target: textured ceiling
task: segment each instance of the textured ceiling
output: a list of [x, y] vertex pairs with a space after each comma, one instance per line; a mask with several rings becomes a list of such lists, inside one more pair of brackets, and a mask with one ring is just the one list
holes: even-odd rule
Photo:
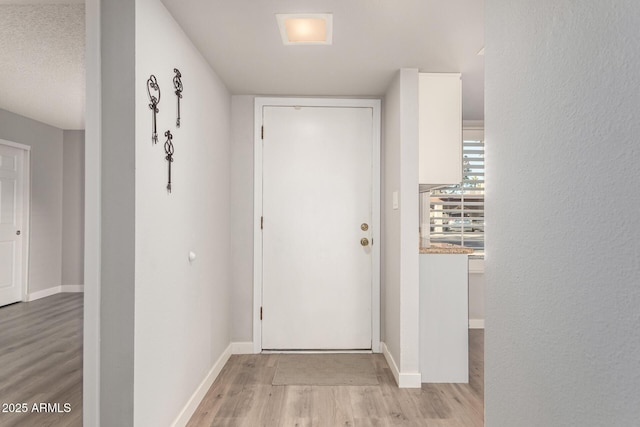
[[0, 0], [0, 108], [43, 122], [62, 129], [84, 129], [85, 83], [84, 57], [85, 53], [85, 25], [84, 2], [72, 1], [14, 1], [9, 2]]
[[[463, 77], [463, 117], [468, 120], [481, 120], [484, 116], [484, 57], [475, 55], [484, 45], [483, 0], [323, 0], [162, 0], [233, 94], [286, 95], [382, 96], [394, 74], [401, 67], [419, 68], [423, 72], [461, 72]], [[85, 85], [84, 66], [85, 31], [84, 0], [0, 0], [0, 107], [63, 129], [82, 129], [84, 125]], [[282, 46], [276, 22], [275, 13], [333, 12], [334, 25], [333, 46]]]
[[[418, 68], [426, 72], [461, 72], [463, 76], [463, 116], [470, 121], [484, 119], [484, 57], [476, 55], [484, 45], [483, 0], [259, 0], [162, 0], [172, 14], [227, 86], [234, 94], [291, 95], [336, 95], [379, 96], [385, 93], [394, 73], [402, 67]], [[275, 13], [333, 13], [333, 46], [283, 46], [275, 18]]]
[[11, 5], [29, 5], [38, 4], [42, 5], [47, 4], [84, 4], [86, 0], [0, 0], [0, 5], [6, 4]]

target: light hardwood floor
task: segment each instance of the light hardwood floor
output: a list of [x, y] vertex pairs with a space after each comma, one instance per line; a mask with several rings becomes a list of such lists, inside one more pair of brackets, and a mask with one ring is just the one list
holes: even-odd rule
[[[233, 355], [192, 417], [189, 426], [270, 426], [400, 426], [465, 427], [483, 426], [484, 336], [482, 330], [471, 330], [470, 335], [470, 384], [424, 384], [421, 389], [398, 389], [382, 354], [371, 355], [380, 384], [376, 386], [271, 386], [278, 355]], [[59, 294], [39, 300], [0, 308], [0, 404], [28, 403], [28, 414], [0, 413], [0, 427], [37, 426], [82, 426], [82, 294]], [[71, 413], [30, 413], [33, 403], [71, 403]]]
[[421, 389], [398, 389], [383, 355], [371, 354], [380, 385], [374, 386], [271, 386], [278, 358], [278, 354], [260, 355], [236, 355], [231, 357], [190, 420], [188, 427], [231, 426], [281, 426], [285, 427], [304, 426], [332, 427], [341, 426], [419, 426], [442, 427], [475, 427], [484, 425], [484, 335], [482, 330], [470, 330], [470, 384], [423, 384]]
[[[63, 293], [26, 303], [19, 303], [0, 308], [0, 427], [43, 426], [61, 427], [82, 425], [82, 353], [83, 293]], [[33, 404], [60, 404], [59, 410], [63, 412], [33, 412]], [[26, 404], [27, 413], [15, 413], [16, 408], [12, 404]], [[70, 412], [65, 413], [64, 403], [70, 404]], [[58, 410], [56, 406], [48, 406], [47, 411]]]

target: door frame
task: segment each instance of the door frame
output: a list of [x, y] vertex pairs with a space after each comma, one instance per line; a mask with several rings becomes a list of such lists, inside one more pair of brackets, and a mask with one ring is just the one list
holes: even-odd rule
[[282, 98], [256, 97], [254, 107], [254, 218], [253, 239], [254, 243], [253, 284], [254, 289], [253, 308], [253, 353], [260, 353], [262, 349], [262, 325], [260, 317], [260, 312], [262, 304], [262, 271], [263, 251], [261, 226], [263, 191], [263, 161], [262, 136], [263, 108], [269, 106], [359, 108], [371, 108], [373, 112], [372, 123], [372, 192], [371, 196], [372, 206], [372, 225], [371, 229], [372, 237], [372, 265], [371, 314], [372, 351], [376, 353], [380, 352], [380, 226], [381, 217], [380, 210], [381, 169], [380, 165], [381, 133], [381, 101], [377, 99], [298, 98]]
[[23, 164], [23, 177], [22, 201], [23, 207], [22, 222], [22, 226], [21, 230], [23, 238], [22, 243], [22, 257], [21, 294], [21, 301], [25, 302], [28, 301], [29, 275], [29, 262], [30, 222], [30, 212], [31, 176], [30, 171], [31, 147], [27, 145], [22, 144], [2, 139], [0, 139], [0, 145], [4, 145], [10, 147], [22, 150], [24, 151]]

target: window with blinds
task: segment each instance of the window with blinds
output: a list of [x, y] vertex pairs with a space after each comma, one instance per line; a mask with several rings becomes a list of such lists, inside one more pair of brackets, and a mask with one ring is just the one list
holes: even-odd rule
[[451, 186], [432, 190], [430, 196], [430, 242], [435, 243], [451, 243], [473, 248], [476, 256], [484, 256], [484, 191], [485, 187], [484, 174], [484, 140], [483, 131], [475, 130], [464, 130], [463, 135], [463, 162], [461, 183]]

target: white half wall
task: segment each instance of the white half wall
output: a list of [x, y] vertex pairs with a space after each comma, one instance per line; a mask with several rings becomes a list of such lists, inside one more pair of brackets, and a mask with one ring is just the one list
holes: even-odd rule
[[[230, 195], [231, 97], [227, 89], [159, 0], [136, 0], [135, 41], [135, 95], [135, 154], [135, 291], [134, 426], [165, 426], [177, 419], [187, 419], [184, 407], [195, 409], [192, 398], [231, 343], [231, 218]], [[152, 144], [151, 133], [152, 113], [149, 107], [146, 83], [151, 74], [156, 76], [162, 95], [157, 118], [158, 144]], [[176, 127], [177, 102], [173, 86], [174, 68], [180, 69], [184, 89], [181, 101], [181, 128]], [[168, 168], [164, 147], [167, 129], [173, 134], [174, 160], [171, 165], [172, 191], [167, 192]], [[189, 262], [189, 252], [195, 252], [196, 260]]]
[[636, 0], [587, 0], [579, 2], [485, 0], [486, 176], [486, 271], [485, 388], [486, 426], [637, 426], [640, 415], [640, 243], [638, 178], [640, 121], [640, 50], [640, 3]]

